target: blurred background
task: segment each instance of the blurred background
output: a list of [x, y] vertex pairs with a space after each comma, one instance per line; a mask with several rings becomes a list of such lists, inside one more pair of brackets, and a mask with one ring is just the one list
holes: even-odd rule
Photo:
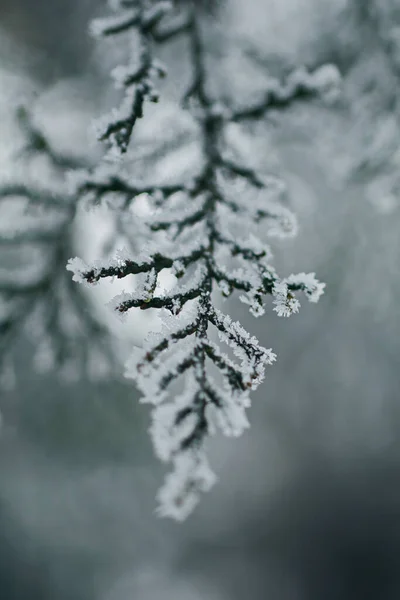
[[[16, 385], [1, 392], [2, 433], [0, 437], [0, 600], [229, 600], [270, 598], [278, 600], [395, 599], [400, 594], [399, 365], [400, 347], [399, 270], [400, 247], [398, 90], [400, 58], [400, 3], [394, 0], [226, 0], [207, 23], [213, 83], [220, 95], [239, 102], [263, 87], [267, 74], [282, 75], [297, 66], [333, 62], [343, 73], [343, 96], [333, 107], [322, 102], [299, 103], [284, 112], [271, 114], [268, 121], [240, 138], [288, 181], [300, 228], [298, 238], [273, 245], [280, 274], [313, 270], [328, 286], [318, 306], [306, 305], [290, 320], [278, 319], [271, 309], [256, 323], [241, 306], [228, 300], [229, 312], [279, 356], [256, 395], [250, 412], [251, 430], [238, 441], [213, 440], [210, 455], [220, 481], [183, 525], [156, 519], [154, 496], [164, 474], [153, 454], [147, 434], [149, 415], [133, 386], [122, 378], [122, 362], [113, 377], [100, 382], [86, 377], [67, 382], [52, 371], [39, 375], [30, 363], [35, 344], [23, 333], [9, 337], [3, 350], [13, 355]], [[108, 72], [124, 51], [112, 45], [97, 45], [87, 34], [87, 21], [104, 13], [104, 2], [93, 0], [0, 0], [0, 181], [27, 177], [28, 165], [19, 158], [25, 137], [16, 117], [17, 106], [26, 105], [57, 151], [83, 167], [100, 153], [87, 132], [91, 121], [116, 102]], [[160, 105], [152, 110], [151, 126], [140, 129], [136, 163], [138, 169], [161, 144], [158, 169], [178, 168], [194, 142], [185, 115], [175, 113], [174, 102], [184, 86], [183, 42], [177, 41], [160, 51], [170, 70]], [[75, 254], [92, 258], [107, 238], [107, 214], [81, 213], [70, 237]], [[102, 306], [120, 289], [113, 287], [86, 299], [105, 327], [117, 332], [119, 353], [139, 340], [150, 324], [134, 318], [128, 337]], [[7, 269], [12, 259], [0, 244], [0, 270]], [[1, 228], [14, 223], [3, 207]], [[40, 180], [44, 167], [35, 163], [33, 169]]]

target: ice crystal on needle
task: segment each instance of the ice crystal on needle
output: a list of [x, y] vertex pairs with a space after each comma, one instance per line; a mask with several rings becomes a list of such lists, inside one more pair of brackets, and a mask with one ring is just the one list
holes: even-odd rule
[[[257, 339], [215, 306], [215, 293], [217, 289], [226, 297], [236, 291], [255, 317], [263, 315], [265, 297], [271, 296], [278, 316], [287, 316], [298, 312], [300, 305], [295, 293], [302, 292], [313, 303], [323, 294], [323, 285], [311, 274], [300, 274], [281, 279], [271, 264], [272, 255], [264, 239], [269, 236], [290, 236], [296, 232], [295, 216], [280, 202], [287, 189], [279, 178], [261, 175], [243, 160], [235, 162], [230, 159], [225, 128], [233, 122], [242, 128], [250, 120], [263, 117], [270, 107], [286, 107], [290, 102], [323, 92], [333, 77], [332, 71], [314, 74], [301, 70], [284, 83], [275, 82], [274, 95], [269, 88], [261, 104], [235, 112], [209, 95], [206, 70], [206, 49], [196, 2], [184, 4], [161, 31], [156, 28], [165, 15], [166, 2], [122, 1], [113, 4], [123, 10], [122, 19], [96, 26], [97, 31], [110, 35], [133, 26], [146, 38], [146, 60], [150, 61], [152, 43], [167, 40], [182, 33], [188, 36], [192, 82], [183, 99], [184, 106], [193, 108], [192, 116], [198, 126], [202, 155], [196, 176], [173, 185], [134, 185], [126, 178], [116, 175], [102, 180], [88, 173], [79, 183], [81, 194], [91, 192], [96, 200], [113, 191], [128, 205], [145, 192], [148, 198], [148, 215], [140, 224], [151, 242], [145, 253], [127, 254], [113, 262], [88, 266], [74, 260], [68, 265], [76, 281], [94, 284], [102, 278], [136, 276], [137, 286], [133, 293], [120, 295], [113, 301], [113, 308], [122, 315], [131, 309], [160, 310], [163, 324], [160, 332], [150, 334], [143, 348], [136, 348], [127, 364], [126, 375], [134, 380], [143, 394], [142, 402], [154, 405], [150, 432], [157, 456], [173, 467], [158, 495], [159, 514], [182, 520], [193, 510], [201, 494], [211, 488], [215, 480], [206, 458], [207, 438], [218, 429], [226, 436], [238, 436], [248, 427], [247, 410], [250, 405], [250, 394], [263, 380], [266, 367], [275, 361], [275, 354], [261, 345]], [[112, 138], [122, 151], [126, 151], [137, 112], [127, 126], [117, 119], [106, 129], [103, 138]], [[166, 291], [160, 284], [160, 274], [166, 271], [175, 276], [175, 284]], [[143, 16], [151, 6], [153, 26], [144, 27]], [[126, 68], [117, 70], [118, 80], [129, 80]]]

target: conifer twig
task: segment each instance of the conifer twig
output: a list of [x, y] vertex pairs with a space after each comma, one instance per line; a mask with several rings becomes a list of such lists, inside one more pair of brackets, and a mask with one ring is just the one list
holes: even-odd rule
[[[135, 185], [116, 176], [108, 179], [89, 172], [78, 181], [78, 194], [90, 191], [97, 202], [108, 194], [121, 195], [125, 204], [132, 203], [145, 192], [151, 209], [146, 225], [149, 245], [134, 256], [127, 250], [108, 263], [101, 261], [91, 266], [76, 258], [69, 261], [68, 267], [76, 282], [94, 284], [104, 278], [135, 276], [137, 284], [134, 293], [117, 296], [111, 306], [122, 315], [132, 309], [156, 309], [161, 312], [164, 324], [161, 332], [150, 335], [143, 349], [135, 349], [127, 366], [127, 376], [133, 378], [143, 393], [143, 401], [154, 405], [151, 433], [157, 455], [164, 461], [172, 464], [172, 471], [158, 495], [160, 514], [180, 520], [185, 519], [197, 503], [200, 493], [210, 489], [216, 479], [206, 459], [206, 439], [218, 428], [227, 436], [239, 436], [248, 426], [246, 411], [250, 404], [249, 392], [257, 387], [264, 378], [265, 367], [275, 361], [275, 353], [264, 347], [239, 324], [215, 306], [215, 291], [220, 290], [225, 298], [236, 291], [255, 317], [263, 315], [265, 297], [271, 295], [278, 316], [289, 316], [300, 309], [296, 293], [302, 291], [311, 302], [317, 302], [325, 287], [311, 274], [300, 274], [281, 279], [271, 264], [272, 255], [262, 236], [267, 235], [292, 235], [295, 230], [295, 220], [291, 212], [282, 206], [281, 197], [287, 190], [279, 178], [265, 176], [244, 162], [231, 160], [225, 134], [227, 124], [262, 117], [274, 105], [286, 106], [292, 101], [326, 91], [327, 72], [314, 74], [301, 71], [282, 87], [275, 86], [274, 94], [269, 90], [262, 104], [235, 111], [222, 106], [210, 94], [200, 11], [193, 0], [176, 30], [188, 37], [192, 78], [182, 104], [191, 111], [200, 131], [202, 156], [197, 175], [174, 186]], [[114, 135], [116, 120], [104, 128], [124, 153], [127, 149], [132, 129], [126, 128], [123, 138]], [[176, 276], [176, 283], [170, 291], [162, 290], [159, 277], [166, 269]], [[138, 0], [128, 4], [139, 12], [148, 3]], [[162, 1], [151, 5], [155, 14], [161, 14]]]

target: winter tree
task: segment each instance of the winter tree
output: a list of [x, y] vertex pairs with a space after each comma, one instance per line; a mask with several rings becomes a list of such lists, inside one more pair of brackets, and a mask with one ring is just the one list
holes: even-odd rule
[[[219, 90], [209, 49], [215, 31], [210, 25], [210, 14], [223, 20], [228, 7], [205, 1], [111, 0], [103, 15], [90, 22], [90, 33], [98, 39], [118, 42], [126, 61], [112, 69], [112, 78], [121, 95], [120, 105], [95, 123], [96, 134], [106, 149], [98, 164], [87, 164], [57, 153], [23, 107], [18, 116], [27, 139], [20, 180], [5, 183], [0, 189], [1, 206], [13, 206], [12, 218], [0, 228], [0, 245], [9, 255], [12, 267], [0, 272], [0, 320], [3, 378], [9, 382], [12, 364], [11, 341], [23, 326], [34, 343], [36, 365], [41, 369], [57, 367], [67, 377], [87, 374], [104, 375], [119, 367], [106, 330], [88, 303], [85, 288], [106, 279], [126, 280], [128, 290], [116, 296], [109, 307], [123, 319], [129, 311], [153, 311], [159, 318], [143, 344], [134, 348], [126, 367], [126, 376], [132, 379], [143, 394], [142, 401], [152, 406], [151, 436], [157, 456], [172, 467], [158, 495], [159, 514], [183, 521], [197, 504], [200, 495], [212, 487], [216, 478], [208, 463], [206, 451], [208, 437], [219, 431], [228, 436], [240, 436], [249, 426], [250, 393], [263, 381], [266, 367], [275, 362], [276, 354], [225, 312], [222, 300], [234, 294], [259, 319], [267, 309], [284, 318], [299, 312], [301, 295], [314, 304], [325, 290], [313, 273], [279, 274], [274, 267], [268, 238], [293, 236], [297, 230], [285, 180], [271, 172], [251, 144], [257, 124], [297, 102], [333, 101], [340, 90], [340, 76], [335, 65], [325, 64], [309, 69], [301, 65], [276, 77], [266, 73], [263, 90], [246, 89], [246, 97], [237, 101]], [[163, 103], [162, 83], [169, 69], [157, 59], [167, 45], [183, 38], [184, 44], [182, 80], [175, 83], [185, 91], [176, 102], [177, 115], [185, 114], [194, 142], [194, 153], [166, 170], [159, 169], [151, 154], [144, 169], [131, 159], [137, 149], [136, 128], [151, 126], [151, 116]], [[108, 206], [114, 234], [103, 254], [91, 265], [76, 256], [72, 233], [79, 207]], [[152, 151], [169, 154], [171, 146], [161, 144]]]

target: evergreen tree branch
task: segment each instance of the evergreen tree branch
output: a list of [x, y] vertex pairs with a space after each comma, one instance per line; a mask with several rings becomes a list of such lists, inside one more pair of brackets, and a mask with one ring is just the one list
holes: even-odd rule
[[[299, 311], [299, 302], [295, 294], [300, 291], [312, 302], [317, 301], [325, 287], [311, 274], [300, 274], [281, 279], [270, 263], [272, 254], [260, 235], [259, 224], [262, 219], [264, 233], [284, 236], [292, 234], [295, 226], [294, 217], [279, 202], [286, 188], [278, 178], [266, 177], [245, 163], [232, 161], [227, 155], [225, 129], [231, 123], [261, 117], [278, 103], [281, 108], [298, 99], [324, 93], [338, 73], [333, 70], [310, 74], [301, 70], [258, 106], [235, 111], [221, 106], [210, 93], [206, 63], [206, 43], [203, 38], [201, 11], [193, 0], [181, 20], [182, 26], [176, 30], [188, 36], [192, 79], [183, 98], [183, 105], [191, 112], [200, 132], [202, 163], [197, 176], [174, 186], [133, 186], [116, 178], [101, 182], [89, 172], [78, 184], [78, 192], [92, 192], [97, 201], [109, 192], [122, 196], [125, 205], [143, 193], [147, 193], [152, 215], [147, 220], [149, 247], [136, 259], [125, 253], [108, 264], [87, 265], [79, 259], [70, 260], [67, 267], [76, 282], [93, 284], [103, 278], [135, 276], [137, 284], [134, 293], [119, 295], [113, 302], [113, 309], [122, 314], [134, 308], [160, 310], [164, 323], [162, 332], [150, 336], [143, 349], [136, 349], [127, 366], [127, 376], [133, 378], [143, 394], [143, 401], [154, 405], [151, 433], [157, 455], [174, 467], [158, 495], [160, 514], [182, 520], [193, 510], [201, 493], [211, 489], [215, 479], [206, 459], [206, 441], [217, 427], [226, 435], [240, 435], [248, 426], [246, 411], [250, 404], [249, 392], [257, 387], [263, 379], [266, 366], [274, 362], [275, 354], [215, 306], [215, 292], [218, 288], [225, 297], [236, 291], [255, 317], [264, 314], [264, 297], [271, 296], [278, 316], [288, 316]], [[159, 274], [166, 270], [176, 275], [176, 283], [172, 290], [160, 293]], [[248, 195], [244, 198], [231, 184], [238, 182], [246, 184]], [[126, 152], [132, 130], [121, 143], [117, 137], [114, 141]], [[221, 343], [231, 353], [231, 357], [220, 349]], [[172, 382], [180, 390], [171, 389]]]

